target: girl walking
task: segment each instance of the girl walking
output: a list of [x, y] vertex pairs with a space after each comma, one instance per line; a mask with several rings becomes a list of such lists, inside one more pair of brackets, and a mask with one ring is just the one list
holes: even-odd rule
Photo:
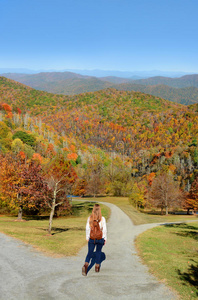
[[84, 266], [82, 268], [82, 275], [86, 276], [87, 274], [87, 270], [95, 248], [96, 246], [96, 258], [95, 271], [98, 272], [100, 271], [101, 256], [101, 252], [103, 245], [105, 245], [107, 238], [107, 232], [106, 221], [104, 217], [103, 217], [101, 213], [101, 209], [99, 204], [95, 204], [92, 211], [91, 215], [88, 217], [86, 227], [86, 239], [88, 242], [88, 252], [86, 257]]

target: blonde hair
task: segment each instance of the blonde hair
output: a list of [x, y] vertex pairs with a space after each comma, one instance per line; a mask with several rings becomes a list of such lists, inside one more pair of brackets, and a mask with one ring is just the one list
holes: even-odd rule
[[101, 208], [99, 204], [95, 204], [93, 208], [92, 212], [90, 216], [89, 222], [90, 226], [91, 226], [94, 220], [98, 220], [96, 221], [100, 222], [102, 218]]

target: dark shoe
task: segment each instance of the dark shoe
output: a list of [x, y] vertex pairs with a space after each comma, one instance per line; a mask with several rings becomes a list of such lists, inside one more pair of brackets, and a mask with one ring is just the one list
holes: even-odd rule
[[87, 276], [87, 272], [88, 266], [89, 265], [86, 261], [84, 265], [82, 268], [82, 274], [83, 276]]
[[100, 265], [99, 264], [95, 264], [95, 272], [99, 272], [100, 270]]

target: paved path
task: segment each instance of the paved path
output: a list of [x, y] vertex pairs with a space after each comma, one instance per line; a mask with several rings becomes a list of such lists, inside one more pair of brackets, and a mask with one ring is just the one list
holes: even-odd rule
[[108, 225], [108, 240], [106, 245], [103, 249], [106, 255], [106, 259], [102, 264], [100, 273], [95, 273], [94, 267], [90, 270], [87, 277], [81, 275], [81, 270], [87, 251], [87, 247], [84, 247], [76, 257], [68, 258], [54, 258], [46, 257], [42, 254], [36, 251], [30, 246], [4, 235], [0, 233], [0, 300], [39, 300], [92, 299], [101, 300], [105, 299], [156, 300], [166, 300], [177, 299], [175, 295], [163, 284], [158, 282], [153, 276], [149, 274], [146, 266], [142, 265], [138, 257], [133, 244], [135, 237], [146, 229], [154, 227], [157, 224], [150, 224], [134, 226], [126, 214], [113, 204], [103, 203], [111, 208], [112, 213]]

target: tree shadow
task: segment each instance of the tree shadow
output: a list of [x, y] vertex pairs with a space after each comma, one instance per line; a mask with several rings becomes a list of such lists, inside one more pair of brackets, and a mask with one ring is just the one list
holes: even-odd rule
[[34, 215], [36, 216], [32, 215], [34, 216], [30, 215], [32, 216], [26, 216], [24, 217], [26, 221], [36, 220], [37, 222], [37, 220], [42, 221], [49, 220], [49, 216], [42, 216]]
[[[51, 231], [51, 235], [59, 234], [70, 230], [84, 231], [84, 228], [80, 227], [70, 227], [72, 228], [64, 227], [52, 227]], [[39, 229], [46, 232], [49, 230], [45, 228], [37, 228]]]
[[83, 212], [87, 211], [89, 213], [92, 211], [94, 204], [93, 202], [78, 202], [80, 203], [76, 203], [72, 205], [72, 215], [78, 216]]
[[[94, 251], [92, 258], [91, 257], [91, 262], [88, 267], [87, 273], [90, 271], [95, 264], [96, 262], [96, 254]], [[106, 256], [104, 252], [101, 252], [101, 255], [100, 268], [102, 263], [106, 258]]]
[[194, 265], [192, 264], [189, 268], [187, 272], [183, 272], [183, 274], [178, 268], [178, 275], [180, 276], [180, 280], [184, 282], [183, 284], [187, 285], [188, 284], [189, 284], [197, 289], [196, 294], [198, 297], [198, 265]]
[[175, 234], [182, 237], [188, 237], [192, 238], [196, 240], [198, 240], [198, 228], [194, 226], [186, 224], [187, 223], [181, 223], [177, 224], [166, 224], [163, 226], [171, 228], [176, 228], [185, 229], [180, 232], [173, 233]]
[[53, 235], [68, 231], [72, 228], [61, 228], [55, 227], [57, 228], [52, 228], [52, 232], [51, 235]]
[[177, 233], [178, 236], [187, 237], [194, 238], [192, 239], [198, 240], [198, 232], [196, 231], [183, 231], [179, 233]]
[[198, 230], [198, 228], [194, 226], [189, 225], [186, 223], [182, 222], [180, 223], [174, 224], [176, 223], [171, 223], [163, 225], [163, 226], [168, 227], [183, 228], [188, 230], [192, 229], [190, 230]]

